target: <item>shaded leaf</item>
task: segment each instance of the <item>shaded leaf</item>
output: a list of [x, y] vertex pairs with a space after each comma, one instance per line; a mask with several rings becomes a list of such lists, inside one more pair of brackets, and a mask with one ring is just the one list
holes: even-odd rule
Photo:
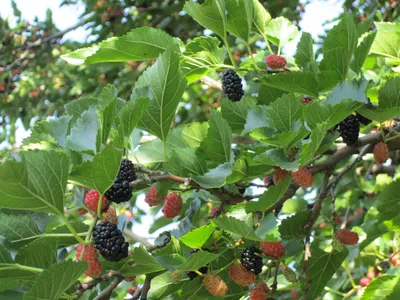
[[258, 241], [261, 239], [260, 238], [256, 236], [253, 230], [247, 223], [236, 218], [224, 215], [220, 215], [218, 218], [213, 220], [213, 223], [220, 228], [231, 233], [236, 234], [241, 237], [252, 240]]

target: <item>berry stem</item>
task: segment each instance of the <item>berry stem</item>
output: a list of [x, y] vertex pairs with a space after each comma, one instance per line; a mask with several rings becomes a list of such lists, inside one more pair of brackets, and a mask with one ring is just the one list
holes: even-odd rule
[[227, 49], [228, 54], [230, 58], [232, 64], [235, 70], [237, 69], [237, 66], [232, 54], [230, 50], [230, 48], [229, 44], [227, 40], [226, 33], [225, 34], [223, 38], [224, 43]]
[[14, 264], [9, 267], [3, 268], [0, 270], [11, 269], [15, 269], [24, 270], [32, 272], [40, 273], [43, 272], [43, 269], [32, 267], [27, 266], [18, 264]]
[[394, 139], [400, 138], [400, 134], [398, 135], [396, 135], [385, 139], [384, 142], [387, 143], [389, 141], [396, 140]]
[[249, 54], [251, 58], [254, 65], [255, 69], [259, 71], [261, 69], [257, 66], [256, 61], [253, 56], [252, 53], [251, 49], [248, 43], [246, 41], [246, 46]]
[[99, 219], [97, 216], [96, 216], [93, 221], [91, 225], [90, 226], [89, 231], [87, 233], [85, 240], [86, 242], [91, 243], [92, 239], [93, 230], [94, 230], [96, 224]]
[[262, 34], [263, 37], [266, 43], [268, 49], [271, 55], [272, 54], [275, 52], [273, 52], [269, 42], [266, 35], [264, 34]]
[[81, 238], [71, 224], [64, 214], [63, 214], [59, 216], [61, 217], [61, 218], [64, 222], [67, 227], [71, 233], [76, 239], [79, 243], [84, 244], [89, 244]]
[[103, 194], [100, 194], [98, 202], [97, 211], [97, 217], [100, 218], [102, 213], [102, 208], [103, 198]]
[[347, 267], [348, 266], [342, 265], [342, 267], [346, 272], [349, 278], [351, 284], [353, 288], [357, 288], [357, 285], [355, 283], [350, 271]]
[[193, 272], [194, 272], [198, 275], [202, 277], [204, 277], [204, 274], [203, 274], [197, 270], [193, 270]]
[[219, 271], [217, 271], [213, 273], [217, 274], [223, 271], [229, 267], [233, 264], [237, 262], [237, 261], [236, 257], [234, 260], [229, 263], [218, 270]]

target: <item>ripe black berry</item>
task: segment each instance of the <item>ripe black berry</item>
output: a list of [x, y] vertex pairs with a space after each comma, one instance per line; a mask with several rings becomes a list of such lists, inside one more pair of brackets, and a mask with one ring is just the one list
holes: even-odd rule
[[110, 261], [116, 262], [128, 256], [128, 250], [129, 244], [125, 240], [121, 232], [114, 223], [107, 222], [103, 222], [97, 225], [96, 224], [93, 234], [95, 247], [99, 250], [101, 255], [106, 259]]
[[339, 124], [339, 128], [340, 134], [343, 140], [348, 146], [356, 144], [358, 140], [358, 138], [360, 127], [357, 116], [351, 115], [345, 119], [341, 122]]
[[224, 94], [228, 97], [229, 100], [234, 101], [239, 101], [242, 97], [244, 94], [243, 88], [242, 84], [241, 79], [235, 71], [231, 69], [229, 69], [222, 72], [222, 86]]
[[365, 117], [358, 113], [356, 113], [356, 116], [358, 120], [358, 122], [364, 125], [368, 125], [373, 121]]
[[106, 191], [105, 195], [109, 201], [117, 203], [125, 202], [130, 200], [132, 196], [132, 188], [129, 183], [137, 178], [133, 169], [133, 163], [129, 160], [123, 159], [121, 163], [119, 171], [117, 176], [112, 186]]
[[261, 255], [261, 250], [253, 246], [249, 247], [247, 247], [242, 253], [241, 258], [241, 262], [244, 267], [248, 270], [256, 275], [258, 275], [262, 270], [263, 263]]
[[[190, 278], [188, 279], [192, 280], [198, 276], [198, 274], [197, 273], [193, 271], [188, 271], [190, 272], [186, 272], [186, 275]], [[208, 270], [208, 268], [209, 267], [205, 266], [200, 268], [196, 271], [198, 271], [203, 274], [206, 274]], [[195, 249], [191, 251], [190, 254], [191, 255], [199, 251], [199, 249]], [[208, 249], [202, 249], [209, 252], [211, 251]]]

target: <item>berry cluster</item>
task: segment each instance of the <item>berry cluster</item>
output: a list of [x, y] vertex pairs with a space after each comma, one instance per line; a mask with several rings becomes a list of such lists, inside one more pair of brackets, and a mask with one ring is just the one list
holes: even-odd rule
[[253, 246], [249, 247], [248, 247], [242, 252], [241, 257], [241, 262], [244, 267], [249, 271], [257, 275], [261, 273], [263, 264], [262, 257], [260, 256], [261, 252], [260, 250]]
[[[88, 264], [88, 268], [84, 273], [89, 276], [93, 278], [98, 277], [102, 274], [102, 266], [100, 262], [98, 260], [98, 255], [96, 249], [93, 245], [88, 245], [86, 246], [82, 244], [79, 244], [77, 248], [76, 259], [86, 261]], [[83, 255], [82, 254], [82, 250], [83, 252], [84, 250]]]
[[238, 75], [234, 70], [228, 69], [229, 70], [224, 70], [221, 77], [222, 81], [222, 88], [224, 93], [228, 99], [235, 102], [240, 100], [244, 94], [243, 88], [242, 84], [241, 79]]
[[117, 203], [125, 202], [130, 200], [132, 196], [132, 188], [129, 183], [137, 178], [136, 177], [133, 167], [133, 163], [129, 160], [123, 159], [121, 163], [119, 171], [117, 176], [112, 186], [107, 190], [105, 194], [108, 200]]
[[345, 143], [349, 146], [353, 145], [357, 143], [359, 134], [360, 127], [357, 116], [351, 115], [345, 119], [341, 122], [339, 124], [339, 129], [340, 135]]
[[183, 202], [182, 199], [179, 194], [175, 193], [171, 193], [165, 198], [165, 202], [162, 211], [166, 219], [167, 218], [173, 218], [179, 215], [181, 210], [183, 206]]
[[93, 234], [95, 247], [99, 250], [101, 255], [106, 259], [110, 261], [116, 262], [128, 256], [128, 250], [129, 244], [125, 240], [120, 231], [115, 224], [108, 222], [103, 222], [97, 225], [96, 224]]
[[145, 196], [145, 201], [150, 207], [159, 205], [160, 204], [165, 200], [165, 197], [161, 197], [161, 195], [158, 195], [158, 192], [156, 184], [150, 187]]

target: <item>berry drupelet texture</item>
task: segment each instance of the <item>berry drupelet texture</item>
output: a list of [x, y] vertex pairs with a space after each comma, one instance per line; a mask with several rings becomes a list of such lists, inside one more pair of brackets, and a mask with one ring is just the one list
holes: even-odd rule
[[237, 284], [243, 286], [248, 286], [254, 283], [256, 279], [256, 278], [255, 274], [247, 270], [247, 268], [243, 266], [244, 265], [237, 263], [239, 264], [233, 264], [229, 269], [228, 273], [230, 278]]
[[389, 150], [387, 144], [386, 144], [383, 142], [378, 142], [374, 147], [373, 153], [375, 160], [377, 164], [381, 164], [385, 163], [388, 160], [389, 156]]
[[337, 231], [335, 235], [336, 239], [345, 245], [354, 245], [358, 243], [359, 238], [358, 234], [347, 229], [341, 229]]
[[261, 242], [260, 245], [261, 249], [266, 256], [269, 256], [275, 258], [279, 258], [285, 255], [285, 249], [282, 243], [280, 242]]
[[129, 183], [137, 178], [136, 177], [133, 167], [133, 163], [127, 159], [123, 159], [121, 163], [119, 171], [117, 176], [113, 184], [107, 191], [105, 194], [108, 200], [117, 203], [125, 202], [130, 200], [132, 196], [132, 188]]
[[340, 135], [345, 143], [349, 146], [353, 145], [357, 143], [359, 134], [360, 127], [357, 116], [351, 115], [345, 119], [341, 122], [339, 124], [339, 129]]
[[116, 262], [128, 256], [128, 250], [129, 244], [125, 240], [121, 232], [117, 227], [117, 225], [107, 222], [103, 222], [97, 225], [96, 224], [93, 234], [95, 247], [99, 250], [101, 255], [106, 259], [110, 261]]
[[241, 78], [239, 76], [234, 70], [229, 69], [224, 71], [223, 72], [221, 77], [222, 81], [222, 86], [224, 94], [226, 95], [228, 99], [235, 102], [240, 100], [244, 94]]
[[285, 67], [286, 65], [286, 59], [281, 56], [273, 54], [269, 54], [265, 59], [266, 65], [271, 69], [281, 69]]
[[262, 271], [263, 264], [262, 257], [258, 255], [260, 255], [262, 251], [253, 246], [250, 247], [248, 247], [242, 252], [241, 257], [241, 262], [244, 267], [249, 271], [257, 275]]

